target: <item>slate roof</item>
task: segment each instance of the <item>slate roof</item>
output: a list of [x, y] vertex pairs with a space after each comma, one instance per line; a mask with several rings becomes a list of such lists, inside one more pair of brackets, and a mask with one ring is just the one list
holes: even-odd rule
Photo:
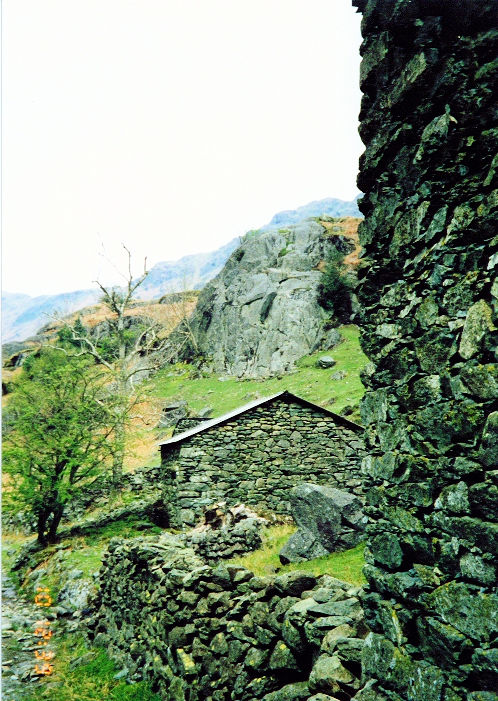
[[196, 434], [227, 422], [231, 419], [236, 417], [254, 408], [268, 404], [279, 398], [284, 399], [310, 407], [334, 418], [336, 422], [353, 430], [364, 430], [363, 426], [355, 423], [325, 408], [285, 390], [265, 398], [260, 398], [231, 411], [219, 417], [202, 422], [199, 426], [196, 426], [182, 433], [173, 436], [165, 441], [159, 443], [160, 446], [169, 445], [180, 443]]

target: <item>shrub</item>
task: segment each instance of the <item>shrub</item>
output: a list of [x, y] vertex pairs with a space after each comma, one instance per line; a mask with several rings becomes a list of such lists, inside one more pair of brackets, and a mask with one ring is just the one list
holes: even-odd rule
[[348, 321], [351, 313], [351, 298], [350, 294], [352, 287], [352, 283], [350, 279], [343, 263], [344, 257], [341, 253], [335, 251], [328, 257], [318, 289], [317, 301], [321, 306], [332, 314], [338, 322]]

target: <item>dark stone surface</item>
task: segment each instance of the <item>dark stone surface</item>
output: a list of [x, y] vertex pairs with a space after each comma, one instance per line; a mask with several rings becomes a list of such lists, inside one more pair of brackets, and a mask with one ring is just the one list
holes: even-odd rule
[[336, 361], [331, 357], [333, 356], [326, 355], [325, 356], [321, 356], [317, 361], [317, 366], [321, 368], [326, 369], [333, 367], [336, 363]]
[[298, 528], [281, 550], [279, 556], [282, 563], [297, 562], [323, 556], [335, 551], [347, 549], [355, 546], [363, 539], [366, 519], [363, 513], [361, 500], [349, 493], [330, 487], [304, 483], [293, 488], [289, 495], [292, 514]]
[[366, 619], [373, 631], [362, 653], [365, 687], [356, 700], [457, 701], [497, 698], [494, 639], [496, 635], [495, 568], [497, 533], [497, 354], [498, 303], [496, 214], [498, 209], [496, 102], [498, 60], [498, 6], [495, 0], [448, 2], [441, 0], [354, 0], [363, 15], [361, 135], [366, 147], [360, 162], [359, 186], [366, 194], [360, 205], [365, 217], [359, 231], [365, 259], [358, 291], [363, 349], [373, 363], [361, 377], [367, 389], [362, 408], [369, 454], [363, 465], [369, 523], [366, 573], [370, 588], [364, 599]]

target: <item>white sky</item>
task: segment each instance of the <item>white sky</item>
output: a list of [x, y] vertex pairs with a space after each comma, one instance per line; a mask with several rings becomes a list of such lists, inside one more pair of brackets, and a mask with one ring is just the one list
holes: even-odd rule
[[360, 19], [347, 0], [3, 0], [3, 290], [43, 295], [93, 286], [91, 280], [118, 281], [99, 253], [104, 245], [108, 255], [121, 266], [117, 253], [121, 240], [133, 251], [138, 270], [145, 254], [151, 264], [217, 248], [235, 236], [266, 223], [274, 213], [328, 196], [350, 200], [358, 193], [355, 183], [358, 159], [363, 147], [357, 134]]

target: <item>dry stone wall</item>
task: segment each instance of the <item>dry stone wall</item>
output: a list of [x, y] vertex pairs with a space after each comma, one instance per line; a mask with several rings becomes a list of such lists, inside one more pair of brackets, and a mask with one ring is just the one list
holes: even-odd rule
[[364, 651], [363, 672], [368, 687], [357, 696], [358, 701], [490, 701], [498, 698], [497, 664], [498, 600], [496, 595], [498, 414], [497, 311], [497, 143], [496, 114], [498, 37], [497, 0], [353, 0], [363, 14], [361, 135], [366, 147], [360, 166], [359, 186], [366, 194], [360, 206], [366, 218], [359, 231], [368, 266], [360, 287], [362, 347], [373, 363], [363, 377], [368, 390], [361, 406], [369, 453], [364, 465], [370, 523], [367, 574], [369, 589], [363, 601], [371, 633]]
[[289, 490], [302, 481], [331, 486], [362, 496], [360, 465], [364, 454], [363, 429], [359, 426], [309, 406], [287, 401], [276, 400], [271, 403], [252, 409], [224, 423], [192, 436], [176, 448], [166, 445], [161, 448], [165, 479], [170, 479], [176, 493], [176, 509], [179, 523], [192, 525], [201, 514], [204, 508], [220, 501], [227, 501], [229, 505], [241, 503], [282, 514], [290, 514]]
[[261, 532], [263, 527], [269, 523], [264, 519], [245, 518], [237, 523], [217, 529], [212, 528], [191, 530], [181, 535], [181, 539], [199, 555], [208, 564], [224, 559], [232, 559], [260, 548], [263, 543]]
[[150, 680], [164, 701], [323, 701], [330, 698], [347, 701], [360, 686], [360, 658], [366, 629], [358, 597], [359, 589], [326, 575], [318, 579], [306, 572], [293, 572], [279, 576], [259, 577], [244, 568], [228, 565], [208, 566], [177, 538], [166, 533], [158, 539], [112, 540], [100, 574], [101, 587], [95, 604], [97, 611], [90, 624], [90, 637], [98, 644], [106, 647], [130, 681]]

